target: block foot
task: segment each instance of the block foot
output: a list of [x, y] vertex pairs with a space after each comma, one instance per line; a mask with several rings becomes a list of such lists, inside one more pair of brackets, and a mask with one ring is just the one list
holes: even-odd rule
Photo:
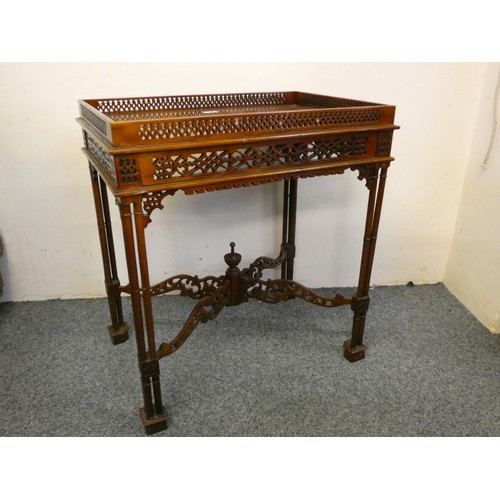
[[129, 336], [128, 337], [129, 325], [126, 323], [122, 323], [117, 330], [114, 330], [112, 325], [108, 326], [108, 329], [112, 343], [115, 345], [122, 343], [128, 340]]
[[365, 351], [367, 350], [367, 346], [363, 344], [353, 347], [351, 345], [351, 340], [346, 340], [343, 345], [344, 349], [344, 356], [348, 361], [353, 362], [359, 361], [365, 357]]
[[163, 413], [150, 418], [147, 418], [143, 407], [141, 407], [139, 411], [144, 428], [147, 435], [150, 435], [161, 431], [167, 429], [168, 425], [168, 418], [165, 407], [162, 407]]

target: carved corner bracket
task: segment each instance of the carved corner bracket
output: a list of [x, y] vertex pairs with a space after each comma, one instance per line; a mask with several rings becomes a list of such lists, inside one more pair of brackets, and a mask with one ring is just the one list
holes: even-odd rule
[[177, 190], [166, 190], [162, 191], [150, 192], [143, 195], [143, 210], [145, 219], [144, 228], [151, 222], [151, 214], [156, 208], [163, 209], [162, 201], [165, 197], [169, 195], [173, 196]]
[[370, 189], [374, 184], [377, 180], [378, 176], [378, 172], [381, 166], [374, 164], [369, 165], [359, 166], [354, 166], [349, 168], [353, 171], [357, 170], [359, 174], [357, 178], [362, 181], [365, 181], [366, 188]]

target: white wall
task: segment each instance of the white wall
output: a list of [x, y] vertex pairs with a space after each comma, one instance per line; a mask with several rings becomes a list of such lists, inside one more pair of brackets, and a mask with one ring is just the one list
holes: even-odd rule
[[497, 128], [495, 140], [486, 169], [481, 166], [488, 148], [493, 126], [494, 97], [499, 69], [499, 64], [489, 64], [484, 72], [484, 81], [471, 150], [468, 160], [464, 186], [444, 282], [450, 291], [486, 326], [493, 332], [500, 333], [500, 128]]
[[[0, 65], [0, 142], [0, 232], [6, 251], [0, 263], [6, 286], [1, 301], [102, 296], [104, 288], [96, 228], [86, 160], [81, 152], [81, 133], [76, 122], [78, 98], [254, 91], [302, 90], [397, 105], [396, 121], [402, 128], [395, 134], [393, 154], [397, 159], [390, 168], [372, 282], [376, 284], [433, 283], [443, 279], [469, 153], [485, 64], [455, 63], [406, 64], [346, 63], [166, 64], [30, 63]], [[165, 200], [166, 209], [153, 213], [153, 222], [148, 228], [153, 281], [181, 272], [204, 274], [222, 273], [225, 268], [222, 257], [233, 239], [246, 264], [261, 254], [276, 255], [280, 237], [280, 190], [276, 184], [188, 197], [181, 193]], [[354, 286], [359, 264], [367, 190], [351, 171], [343, 175], [303, 180], [299, 183], [299, 212], [297, 241], [296, 278], [310, 286]], [[121, 248], [121, 234], [115, 209], [115, 239]], [[126, 269], [120, 256], [120, 269]], [[126, 282], [126, 273], [122, 272], [122, 282]]]

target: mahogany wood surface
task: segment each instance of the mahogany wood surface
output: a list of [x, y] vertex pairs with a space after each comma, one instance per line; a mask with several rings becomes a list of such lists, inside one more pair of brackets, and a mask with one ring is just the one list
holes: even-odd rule
[[[83, 131], [84, 151], [89, 163], [111, 322], [108, 328], [112, 343], [117, 344], [128, 340], [128, 325], [124, 320], [120, 294], [129, 294], [131, 299], [144, 406], [139, 409], [146, 434], [158, 432], [167, 428], [167, 414], [162, 402], [159, 360], [174, 353], [183, 345], [199, 324], [215, 318], [225, 307], [236, 306], [251, 299], [272, 303], [295, 299], [326, 307], [350, 306], [353, 312], [352, 337], [344, 342], [344, 356], [352, 362], [365, 358], [366, 345], [362, 342], [369, 303], [369, 287], [387, 172], [393, 159], [390, 155], [394, 125], [395, 106], [301, 92], [280, 92], [91, 99], [79, 100], [80, 116], [77, 120]], [[165, 198], [181, 190], [189, 195], [283, 181], [283, 225], [282, 242], [278, 257], [259, 257], [248, 268], [239, 269], [241, 258], [233, 242], [224, 258], [228, 267], [224, 275], [200, 277], [187, 274], [173, 276], [159, 283], [151, 283], [146, 245], [146, 230], [155, 209], [162, 209]], [[349, 170], [357, 172], [369, 191], [358, 286], [353, 298], [337, 294], [332, 297], [322, 296], [293, 280], [298, 186], [298, 179], [326, 175], [342, 174]], [[197, 301], [178, 334], [171, 340], [157, 344], [154, 327], [152, 297], [174, 291]], [[118, 277], [107, 190], [111, 191], [120, 210], [129, 283], [122, 285]], [[281, 267], [281, 279], [263, 280], [264, 270]]]

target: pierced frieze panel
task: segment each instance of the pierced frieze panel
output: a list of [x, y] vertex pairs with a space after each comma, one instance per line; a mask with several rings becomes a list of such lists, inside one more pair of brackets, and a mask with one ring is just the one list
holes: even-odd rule
[[88, 133], [86, 142], [87, 150], [98, 160], [100, 164], [113, 180], [116, 184], [116, 175], [114, 162], [112, 156]]
[[313, 161], [331, 158], [337, 158], [351, 156], [360, 156], [367, 153], [368, 135], [360, 135], [347, 138], [341, 138], [328, 141], [316, 141], [307, 145], [307, 150], [303, 151], [301, 157], [301, 161]]
[[372, 123], [380, 120], [380, 111], [376, 109], [362, 109], [356, 110], [350, 109], [348, 110], [316, 112], [285, 113], [269, 115], [256, 115], [236, 117], [216, 117], [212, 118], [141, 124], [138, 128], [138, 134], [141, 140], [146, 141], [172, 139], [187, 137], [197, 137], [256, 132], [267, 132], [326, 127], [335, 125], [363, 123]]
[[390, 154], [392, 141], [393, 131], [387, 131], [385, 132], [380, 132], [377, 147], [377, 156], [387, 156]]
[[355, 156], [362, 156], [367, 153], [368, 135], [355, 135], [320, 141], [313, 141], [309, 143], [293, 143], [264, 146], [254, 146], [232, 150], [230, 149], [211, 151], [181, 153], [169, 156], [151, 158], [154, 168], [153, 180], [159, 180], [174, 178], [181, 178], [257, 168], [275, 167], [295, 163], [313, 163], [318, 161]]
[[120, 158], [119, 163], [119, 179], [121, 184], [134, 184], [139, 182], [139, 173], [137, 169], [136, 160], [127, 158]]

